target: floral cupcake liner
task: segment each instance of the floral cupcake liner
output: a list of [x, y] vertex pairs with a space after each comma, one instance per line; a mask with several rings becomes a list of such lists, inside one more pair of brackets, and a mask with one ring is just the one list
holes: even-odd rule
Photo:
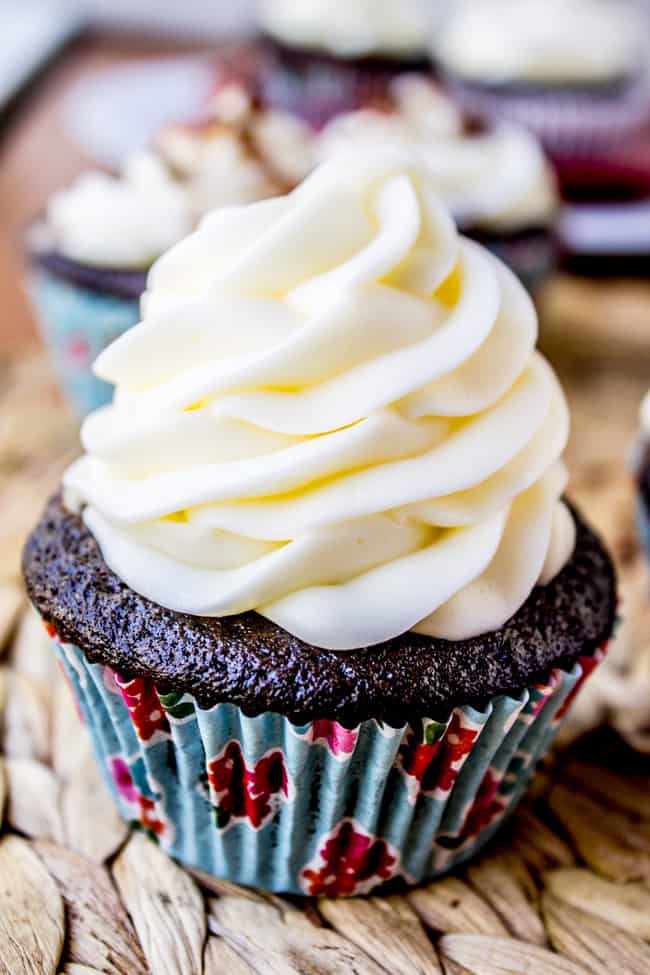
[[92, 371], [92, 363], [102, 350], [124, 332], [140, 320], [139, 301], [133, 298], [114, 295], [87, 288], [59, 277], [43, 268], [34, 267], [29, 275], [27, 284], [43, 340], [49, 352], [63, 391], [77, 413], [82, 416], [111, 401], [112, 387], [95, 376]]
[[571, 670], [553, 669], [547, 681], [524, 689], [518, 697], [496, 696], [484, 710], [457, 706], [446, 722], [426, 721], [396, 729], [371, 719], [350, 730], [329, 719], [298, 726], [274, 712], [250, 717], [229, 703], [202, 710], [189, 694], [160, 693], [150, 679], [122, 677], [104, 665], [90, 663], [78, 647], [64, 642], [48, 627], [89, 729], [98, 762], [123, 818], [145, 831], [177, 859], [234, 882], [293, 894], [338, 896], [362, 894], [397, 878], [412, 883], [438, 875], [472, 855], [488, 841], [516, 804], [541, 755], [548, 749], [566, 710], [585, 678], [602, 658], [605, 648], [578, 661]]
[[602, 93], [566, 89], [556, 92], [549, 90], [531, 91], [506, 89], [501, 91], [448, 78], [447, 85], [451, 93], [468, 115], [495, 122], [504, 120], [522, 125], [533, 131], [552, 155], [589, 154], [600, 149], [619, 145], [641, 130], [650, 121], [650, 89], [647, 78], [643, 76], [618, 91]]

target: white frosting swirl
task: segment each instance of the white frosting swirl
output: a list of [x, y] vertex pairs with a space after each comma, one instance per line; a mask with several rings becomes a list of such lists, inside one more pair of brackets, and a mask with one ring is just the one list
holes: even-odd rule
[[259, 21], [267, 33], [289, 46], [326, 51], [341, 57], [355, 57], [369, 55], [420, 56], [427, 48], [429, 21], [425, 0], [313, 0], [297, 3], [293, 0], [259, 0]]
[[424, 168], [402, 152], [349, 157], [325, 163], [291, 194], [243, 208], [222, 209], [204, 219], [198, 230], [155, 264], [143, 305], [145, 319], [101, 354], [96, 373], [117, 386], [114, 404], [92, 415], [82, 428], [86, 455], [65, 473], [67, 503], [80, 507], [111, 568], [136, 591], [178, 611], [217, 617], [254, 609], [312, 645], [343, 650], [379, 643], [410, 629], [455, 640], [498, 628], [524, 603], [536, 583], [548, 581], [564, 565], [574, 545], [573, 520], [560, 500], [567, 479], [560, 457], [568, 435], [568, 413], [558, 382], [545, 360], [535, 352], [536, 317], [530, 298], [511, 272], [478, 245], [459, 237]]
[[141, 152], [129, 160], [122, 175], [116, 178], [100, 171], [84, 173], [70, 188], [54, 193], [48, 204], [46, 218], [48, 230], [54, 246], [67, 257], [89, 264], [110, 267], [147, 267], [158, 256], [191, 231], [192, 223], [185, 192], [171, 177], [166, 167], [152, 152]]
[[325, 127], [318, 141], [318, 154], [322, 160], [352, 147], [371, 149], [392, 142], [400, 143], [418, 152], [428, 165], [438, 191], [461, 227], [479, 227], [487, 230], [506, 231], [551, 224], [558, 206], [555, 181], [551, 168], [537, 140], [524, 128], [504, 123], [480, 134], [463, 132], [461, 116], [452, 102], [429, 82], [416, 76], [404, 76], [395, 80], [391, 87], [393, 111], [366, 109], [340, 116]]
[[435, 52], [439, 60], [454, 73], [466, 79], [489, 83], [516, 81], [551, 83], [603, 82], [630, 74], [639, 67], [648, 27], [633, 4], [620, 0], [473, 0], [463, 0], [456, 7], [435, 40]]

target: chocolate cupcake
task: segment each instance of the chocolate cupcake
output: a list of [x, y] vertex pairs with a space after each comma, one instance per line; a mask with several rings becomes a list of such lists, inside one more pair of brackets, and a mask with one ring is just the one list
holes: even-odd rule
[[404, 144], [418, 153], [430, 167], [438, 191], [450, 209], [462, 232], [485, 245], [517, 273], [529, 290], [534, 291], [555, 265], [554, 223], [559, 209], [559, 199], [553, 170], [536, 138], [523, 127], [505, 123], [483, 126], [463, 117], [456, 105], [432, 81], [416, 75], [405, 75], [392, 81], [383, 105], [339, 116], [326, 126], [317, 141], [316, 150], [321, 159], [343, 149], [362, 145], [369, 149], [393, 142]]
[[401, 72], [417, 70], [430, 72], [428, 49], [429, 35], [436, 11], [428, 11], [420, 0], [351, 0], [345, 3], [331, 3], [326, 0], [297, 4], [289, 0], [259, 0], [258, 17], [272, 69], [265, 71], [265, 93], [270, 103], [303, 118], [317, 129], [339, 113], [382, 100], [390, 80]]
[[301, 152], [302, 127], [296, 120], [273, 111], [260, 109], [241, 86], [224, 86], [214, 98], [205, 117], [195, 124], [169, 126], [160, 135], [152, 148], [131, 158], [119, 178], [96, 172], [85, 173], [75, 184], [51, 197], [44, 221], [28, 234], [29, 287], [43, 335], [68, 398], [81, 416], [111, 400], [111, 386], [92, 374], [91, 364], [104, 348], [140, 320], [139, 299], [144, 291], [149, 267], [165, 250], [188, 234], [205, 213], [218, 206], [244, 204], [282, 193], [305, 175]]
[[619, 145], [648, 120], [649, 102], [646, 72], [648, 24], [637, 3], [626, 0], [484, 0], [480, 4], [465, 0], [459, 3], [434, 41], [434, 54], [456, 97], [467, 110], [490, 120], [506, 120], [528, 126], [541, 139], [547, 149], [559, 157], [593, 153], [597, 149]]
[[481, 848], [512, 809], [582, 680], [598, 662], [611, 632], [616, 603], [613, 567], [599, 540], [562, 498], [567, 476], [560, 458], [569, 431], [566, 404], [553, 371], [535, 350], [536, 318], [531, 300], [509, 269], [475, 243], [460, 237], [437, 196], [426, 167], [404, 153], [388, 152], [327, 162], [290, 195], [237, 210], [219, 210], [157, 263], [149, 278], [144, 321], [99, 356], [97, 373], [119, 389], [114, 403], [87, 419], [82, 433], [86, 454], [70, 468], [25, 548], [24, 572], [31, 599], [47, 623], [92, 734], [99, 762], [124, 816], [137, 822], [178, 858], [239, 882], [310, 895], [358, 894], [398, 879], [414, 882], [446, 870]]

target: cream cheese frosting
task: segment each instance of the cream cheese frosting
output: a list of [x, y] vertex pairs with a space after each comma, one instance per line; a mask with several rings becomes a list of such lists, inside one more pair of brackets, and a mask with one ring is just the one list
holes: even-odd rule
[[328, 124], [319, 137], [317, 152], [322, 159], [347, 149], [363, 146], [367, 151], [394, 141], [420, 153], [430, 169], [436, 188], [460, 225], [506, 232], [532, 226], [547, 226], [552, 222], [558, 207], [556, 184], [551, 168], [537, 139], [523, 127], [503, 123], [481, 133], [464, 132], [460, 114], [450, 99], [423, 78], [408, 75], [397, 79], [391, 84], [392, 110], [364, 109], [338, 117]]
[[425, 0], [330, 0], [314, 0], [298, 3], [293, 0], [259, 0], [258, 14], [261, 25], [267, 33], [289, 46], [321, 50], [344, 58], [371, 55], [406, 56], [418, 56], [423, 54], [428, 46], [429, 16]]
[[454, 640], [497, 629], [523, 604], [536, 584], [549, 582], [570, 557], [575, 539], [573, 519], [561, 500], [567, 477], [561, 458], [568, 434], [567, 406], [554, 373], [535, 348], [537, 324], [533, 303], [512, 273], [487, 251], [458, 234], [425, 166], [404, 152], [392, 151], [330, 159], [289, 195], [243, 207], [217, 210], [153, 266], [143, 301], [143, 320], [101, 354], [94, 370], [117, 387], [113, 404], [88, 417], [81, 433], [86, 453], [65, 474], [66, 503], [83, 514], [110, 567], [134, 590], [175, 611], [221, 617], [254, 609], [304, 641], [323, 648], [345, 650], [376, 644], [410, 630]]
[[48, 204], [46, 218], [47, 228], [53, 244], [63, 255], [88, 264], [111, 267], [146, 267], [158, 256], [191, 231], [192, 224], [184, 190], [173, 180], [164, 164], [152, 152], [141, 152], [132, 157], [118, 178], [99, 171], [85, 173], [70, 187], [54, 194]]
[[461, 0], [438, 33], [435, 42], [435, 52], [439, 60], [453, 73], [468, 80], [487, 83], [520, 82], [561, 84], [566, 83], [601, 83], [627, 76], [638, 69], [644, 52], [642, 46], [647, 35], [647, 27], [636, 6], [623, 0], [479, 0]]

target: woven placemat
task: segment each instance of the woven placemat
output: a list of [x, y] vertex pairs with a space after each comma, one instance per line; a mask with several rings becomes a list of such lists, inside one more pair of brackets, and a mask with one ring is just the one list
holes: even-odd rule
[[496, 841], [476, 862], [444, 879], [401, 895], [340, 901], [287, 899], [268, 895], [184, 870], [141, 832], [131, 833], [118, 817], [93, 762], [87, 737], [38, 619], [28, 610], [18, 576], [19, 547], [43, 500], [78, 447], [76, 427], [57, 397], [45, 362], [38, 356], [6, 367], [0, 376], [0, 897], [0, 975], [145, 975], [348, 975], [412, 975], [428, 973], [451, 975], [647, 975], [650, 971], [650, 756], [650, 690], [650, 633], [647, 604], [647, 572], [636, 543], [633, 522], [634, 489], [621, 457], [633, 429], [640, 385], [622, 374], [566, 374], [577, 436], [572, 449], [573, 493], [612, 546], [621, 577], [625, 620], [604, 665], [588, 683], [556, 749], [539, 770], [529, 794]]

